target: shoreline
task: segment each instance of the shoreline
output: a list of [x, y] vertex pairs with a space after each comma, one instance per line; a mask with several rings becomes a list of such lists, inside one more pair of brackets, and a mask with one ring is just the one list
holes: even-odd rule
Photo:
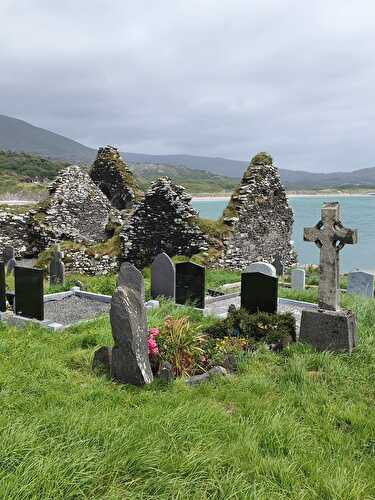
[[[375, 196], [368, 193], [345, 193], [341, 192], [325, 193], [287, 193], [287, 198], [302, 198], [300, 197], [310, 198], [319, 197], [317, 198], [336, 197], [342, 198], [353, 197], [375, 197]], [[202, 202], [211, 201], [229, 201], [231, 195], [213, 194], [206, 194], [204, 195], [192, 195], [192, 201], [204, 201]]]

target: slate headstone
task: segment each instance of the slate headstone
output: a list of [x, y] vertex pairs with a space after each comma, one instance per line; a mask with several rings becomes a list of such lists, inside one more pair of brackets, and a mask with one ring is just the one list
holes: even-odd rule
[[276, 270], [276, 274], [279, 278], [280, 277], [284, 275], [284, 265], [281, 258], [280, 254], [277, 254], [274, 259], [272, 263]]
[[0, 312], [5, 312], [6, 310], [6, 290], [5, 271], [5, 267], [4, 262], [0, 262]]
[[153, 299], [155, 299], [160, 296], [174, 300], [175, 298], [176, 276], [175, 266], [169, 256], [165, 253], [160, 253], [154, 260], [151, 266], [151, 295]]
[[291, 288], [293, 289], [300, 290], [304, 290], [305, 288], [305, 271], [304, 269], [294, 268], [291, 272]]
[[250, 313], [262, 312], [275, 313], [277, 312], [278, 297], [278, 279], [279, 278], [258, 272], [246, 272], [241, 275], [241, 307], [245, 309]]
[[15, 254], [14, 247], [10, 245], [6, 245], [3, 249], [2, 255], [2, 259], [5, 266], [7, 265], [9, 260], [15, 257]]
[[144, 282], [142, 273], [132, 264], [127, 262], [125, 262], [121, 265], [118, 277], [118, 286], [123, 288], [126, 287], [132, 288], [142, 295], [143, 302], [144, 300]]
[[15, 311], [17, 315], [42, 321], [44, 318], [43, 283], [44, 278], [43, 271], [38, 269], [19, 267], [15, 267]]
[[276, 271], [275, 267], [271, 264], [266, 262], [261, 261], [252, 263], [249, 266], [248, 265], [245, 272], [250, 273], [250, 272], [254, 273], [256, 272], [264, 274], [270, 276], [276, 277]]
[[347, 293], [352, 294], [356, 294], [372, 298], [374, 297], [374, 275], [375, 274], [357, 270], [349, 273], [348, 278]]
[[205, 268], [192, 262], [176, 263], [176, 304], [190, 305], [204, 310], [205, 304]]
[[153, 376], [148, 353], [148, 333], [147, 328], [146, 313], [143, 296], [139, 289], [139, 283], [134, 283], [136, 287], [126, 286], [117, 288], [112, 296], [110, 316], [114, 345], [112, 349], [111, 370], [112, 377], [122, 383], [131, 384], [138, 386], [149, 383], [153, 380]]
[[63, 258], [63, 254], [58, 245], [54, 251], [53, 251], [50, 263], [50, 285], [56, 285], [57, 283], [64, 284], [65, 276], [65, 266], [62, 260]]

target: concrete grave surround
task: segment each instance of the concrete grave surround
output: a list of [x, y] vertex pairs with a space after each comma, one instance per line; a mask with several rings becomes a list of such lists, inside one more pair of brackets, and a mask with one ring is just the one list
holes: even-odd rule
[[300, 341], [308, 343], [319, 350], [339, 352], [346, 351], [350, 353], [356, 344], [356, 323], [354, 314], [349, 311], [338, 311], [339, 295], [339, 253], [346, 244], [353, 244], [357, 242], [357, 231], [344, 227], [340, 220], [340, 207], [338, 202], [334, 203], [324, 203], [321, 212], [321, 219], [314, 228], [304, 228], [304, 240], [314, 242], [320, 250], [320, 278], [318, 292], [318, 302], [319, 310], [315, 312], [304, 310], [302, 313], [300, 335]]
[[348, 276], [348, 280], [347, 293], [352, 294], [356, 294], [372, 298], [374, 297], [374, 274], [368, 272], [356, 270], [349, 273]]
[[291, 272], [291, 288], [293, 289], [300, 290], [304, 290], [305, 288], [305, 274], [306, 274], [304, 269], [294, 268]]
[[154, 260], [151, 266], [151, 295], [153, 299], [161, 296], [175, 300], [176, 274], [174, 265], [171, 259], [166, 253], [160, 253]]
[[271, 264], [266, 262], [260, 261], [259, 262], [255, 262], [248, 265], [245, 272], [250, 273], [254, 273], [256, 272], [264, 274], [269, 276], [276, 277], [277, 273], [275, 267]]

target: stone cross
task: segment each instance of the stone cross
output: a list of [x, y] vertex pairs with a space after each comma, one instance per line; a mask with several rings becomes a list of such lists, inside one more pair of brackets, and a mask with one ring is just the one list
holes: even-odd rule
[[339, 285], [339, 253], [345, 244], [353, 244], [357, 243], [357, 230], [345, 228], [340, 221], [340, 206], [338, 202], [332, 203], [324, 203], [321, 212], [321, 219], [314, 228], [304, 228], [304, 241], [314, 242], [320, 249], [320, 277], [318, 293], [318, 304], [320, 309], [337, 311], [338, 307], [339, 295], [338, 291]]

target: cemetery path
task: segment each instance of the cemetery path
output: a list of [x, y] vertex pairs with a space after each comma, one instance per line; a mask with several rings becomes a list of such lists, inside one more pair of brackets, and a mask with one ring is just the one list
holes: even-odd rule
[[[317, 304], [296, 301], [288, 299], [278, 298], [278, 312], [292, 312], [296, 319], [297, 333], [297, 338], [299, 335], [300, 325], [302, 310], [306, 309], [311, 310], [317, 310]], [[240, 307], [240, 296], [239, 296], [224, 299], [209, 303], [206, 306], [206, 310], [207, 312], [219, 317], [225, 317], [227, 313], [229, 305], [233, 304], [237, 307]]]

